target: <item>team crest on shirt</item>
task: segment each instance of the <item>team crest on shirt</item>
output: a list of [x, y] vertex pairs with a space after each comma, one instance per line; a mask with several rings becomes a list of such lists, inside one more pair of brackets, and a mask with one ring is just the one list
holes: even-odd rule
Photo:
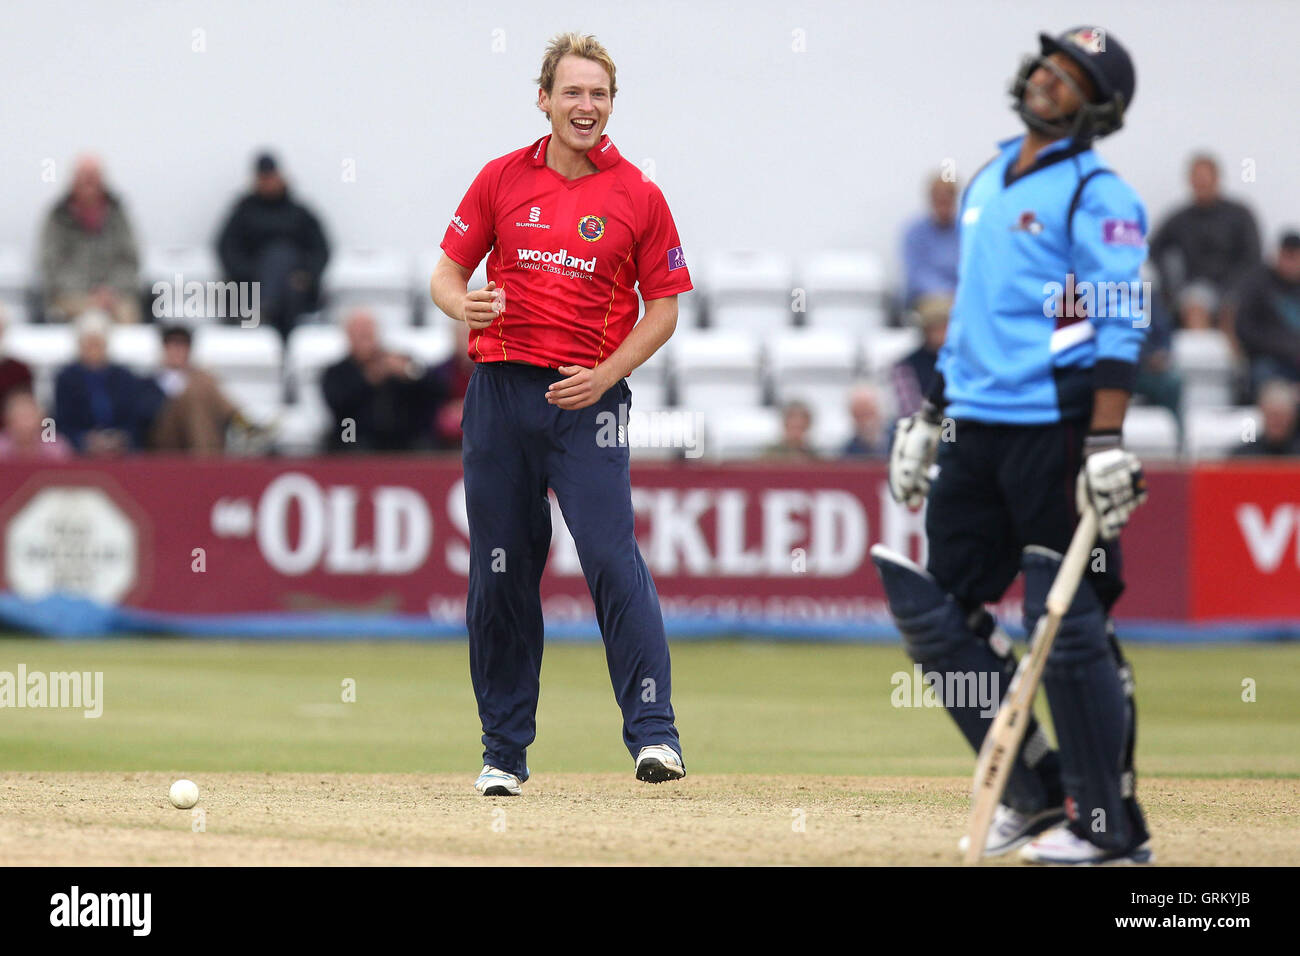
[[1036, 214], [1032, 211], [1024, 211], [1020, 215], [1016, 223], [1012, 228], [1013, 231], [1025, 231], [1032, 235], [1037, 235], [1041, 234], [1044, 228], [1043, 224], [1037, 220]]
[[596, 242], [604, 236], [606, 222], [605, 218], [592, 215], [587, 215], [578, 220], [577, 230], [580, 237], [589, 242]]

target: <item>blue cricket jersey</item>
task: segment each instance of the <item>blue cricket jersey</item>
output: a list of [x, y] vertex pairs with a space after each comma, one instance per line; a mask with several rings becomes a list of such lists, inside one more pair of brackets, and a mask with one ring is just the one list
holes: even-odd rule
[[958, 283], [946, 340], [938, 359], [949, 417], [995, 423], [1034, 425], [1081, 419], [1088, 415], [1095, 387], [1132, 388], [1138, 355], [1145, 332], [1145, 297], [1140, 294], [1140, 267], [1146, 257], [1147, 216], [1135, 190], [1107, 168], [1092, 150], [1065, 139], [1046, 148], [1026, 172], [1011, 178], [1023, 136], [999, 143], [999, 154], [971, 179], [960, 204], [960, 254]]

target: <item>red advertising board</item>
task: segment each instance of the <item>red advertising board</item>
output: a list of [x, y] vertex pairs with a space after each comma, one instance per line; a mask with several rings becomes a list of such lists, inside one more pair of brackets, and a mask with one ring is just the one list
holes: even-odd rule
[[1198, 620], [1300, 621], [1300, 467], [1293, 463], [1254, 462], [1196, 469], [1192, 477], [1192, 593], [1192, 616]]
[[[426, 615], [441, 621], [463, 621], [468, 537], [458, 459], [391, 457], [303, 460], [203, 460], [151, 457], [105, 463], [11, 464], [0, 470], [0, 589], [29, 598], [60, 590], [89, 595], [100, 602], [160, 612], [218, 614], [339, 611]], [[924, 561], [923, 514], [909, 512], [888, 498], [883, 464], [826, 463], [820, 466], [683, 464], [634, 466], [633, 497], [638, 538], [669, 618], [709, 616], [780, 623], [886, 620], [882, 589], [867, 552], [877, 541]], [[1126, 594], [1119, 608], [1121, 617], [1176, 622], [1189, 619], [1189, 474], [1167, 469], [1150, 474], [1151, 498], [1125, 534]], [[548, 621], [592, 620], [592, 609], [574, 547], [555, 505], [554, 540], [543, 586]], [[1276, 590], [1236, 595], [1226, 587], [1214, 601], [1198, 592], [1198, 614], [1300, 613], [1295, 588]], [[1255, 496], [1276, 510], [1287, 496], [1272, 486]], [[1012, 590], [1002, 610], [1018, 622], [1018, 591]], [[1293, 509], [1269, 521], [1298, 520], [1300, 509]]]

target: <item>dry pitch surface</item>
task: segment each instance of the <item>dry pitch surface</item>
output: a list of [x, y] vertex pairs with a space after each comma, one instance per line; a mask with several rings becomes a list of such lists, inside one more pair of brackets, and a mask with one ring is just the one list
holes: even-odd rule
[[[11, 865], [401, 865], [632, 864], [949, 865], [957, 862], [955, 843], [964, 830], [970, 780], [950, 777], [897, 777], [702, 775], [659, 786], [640, 784], [628, 774], [534, 774], [520, 798], [485, 798], [475, 794], [464, 774], [203, 774], [198, 781], [202, 795], [196, 811], [176, 810], [165, 797], [174, 774], [32, 772], [0, 774], [0, 863]], [[1158, 863], [1178, 865], [1300, 865], [1300, 785], [1289, 779], [1156, 779], [1142, 781], [1141, 794], [1153, 829]]]

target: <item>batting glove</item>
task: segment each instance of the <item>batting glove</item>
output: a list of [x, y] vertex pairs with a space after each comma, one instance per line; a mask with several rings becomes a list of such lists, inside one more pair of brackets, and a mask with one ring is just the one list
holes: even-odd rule
[[1080, 512], [1091, 506], [1097, 514], [1099, 533], [1102, 539], [1109, 541], [1116, 539], [1136, 508], [1147, 500], [1147, 492], [1142, 465], [1136, 456], [1121, 447], [1119, 434], [1089, 435], [1085, 444], [1085, 460], [1077, 479], [1076, 500]]
[[927, 402], [918, 413], [899, 420], [891, 442], [889, 469], [889, 489], [894, 500], [916, 509], [922, 504], [930, 489], [931, 481], [930, 473], [936, 457], [941, 431], [938, 409]]

